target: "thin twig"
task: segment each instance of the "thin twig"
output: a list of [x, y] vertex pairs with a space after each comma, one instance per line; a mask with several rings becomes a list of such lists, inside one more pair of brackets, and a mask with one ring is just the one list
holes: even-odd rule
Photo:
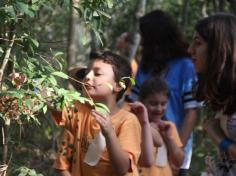
[[7, 64], [9, 60], [10, 55], [15, 39], [15, 34], [13, 34], [11, 42], [9, 45], [9, 47], [6, 51], [3, 61], [0, 71], [0, 89], [2, 89], [2, 80], [5, 69]]
[[82, 84], [83, 87], [90, 100], [94, 101], [93, 100], [92, 97], [90, 95], [87, 90], [85, 86], [85, 84]]

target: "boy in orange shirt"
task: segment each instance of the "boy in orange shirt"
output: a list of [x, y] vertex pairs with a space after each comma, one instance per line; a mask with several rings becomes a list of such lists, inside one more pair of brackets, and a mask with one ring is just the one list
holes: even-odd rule
[[[122, 109], [117, 106], [117, 101], [121, 98], [125, 91], [122, 84], [120, 86], [120, 80], [124, 77], [131, 77], [131, 69], [128, 61], [119, 56], [108, 51], [105, 52], [97, 53], [97, 55], [91, 62], [87, 70], [84, 80], [85, 85], [83, 91], [84, 95], [88, 95], [93, 99], [95, 103], [103, 103], [109, 108], [110, 112], [108, 115], [103, 115], [97, 112], [89, 105], [76, 102], [73, 108], [70, 109], [66, 108], [62, 111], [62, 120], [61, 124], [65, 126], [65, 128], [57, 157], [54, 164], [54, 167], [61, 176], [103, 176], [107, 175], [111, 176], [116, 175], [138, 176], [137, 164], [141, 149], [140, 150], [141, 138], [141, 127], [136, 117], [131, 113]], [[126, 79], [125, 78], [124, 82], [127, 88], [130, 80]]]
[[162, 120], [165, 114], [168, 98], [168, 88], [164, 80], [157, 78], [152, 78], [143, 83], [140, 90], [140, 102], [131, 103], [131, 111], [137, 115], [139, 120], [142, 127], [142, 136], [141, 155], [139, 161], [140, 168], [140, 176], [171, 176], [175, 174], [172, 170], [178, 169], [181, 165], [183, 161], [184, 157], [183, 146], [177, 131], [175, 124], [169, 121]]

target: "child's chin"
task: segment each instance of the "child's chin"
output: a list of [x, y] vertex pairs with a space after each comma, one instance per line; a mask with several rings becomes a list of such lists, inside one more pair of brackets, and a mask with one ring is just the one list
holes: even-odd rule
[[153, 122], [157, 123], [161, 120], [161, 116], [156, 116], [151, 118], [151, 122]]

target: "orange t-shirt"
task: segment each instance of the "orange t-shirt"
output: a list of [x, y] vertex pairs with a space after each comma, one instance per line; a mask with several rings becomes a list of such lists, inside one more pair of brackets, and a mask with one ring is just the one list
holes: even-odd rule
[[[139, 169], [140, 175], [141, 176], [172, 176], [172, 171], [170, 161], [169, 161], [168, 162], [166, 166], [162, 167], [158, 166], [154, 164], [149, 168], [145, 168], [143, 167]], [[182, 143], [178, 134], [176, 127], [174, 123], [168, 121], [173, 127], [174, 130], [171, 132], [173, 132], [172, 137], [173, 135], [174, 140], [178, 147], [183, 147]], [[154, 147], [153, 150], [154, 156], [157, 156], [157, 147]], [[167, 156], [168, 154], [168, 147], [167, 149]], [[168, 157], [168, 161], [169, 160], [169, 159], [169, 155]], [[156, 161], [156, 158], [155, 159]]]
[[[76, 103], [74, 108], [70, 110], [64, 109], [62, 113], [63, 124], [65, 128], [57, 157], [54, 163], [54, 168], [60, 170], [69, 170], [73, 176], [103, 176], [107, 175], [112, 176], [116, 175], [111, 163], [108, 153], [107, 149], [103, 152], [99, 161], [95, 166], [91, 166], [83, 162], [86, 153], [91, 142], [100, 131], [100, 127], [93, 116], [91, 114], [91, 109], [89, 106], [78, 103]], [[131, 171], [124, 175], [131, 176], [138, 176], [138, 172], [137, 167], [138, 160], [141, 150], [140, 146], [141, 140], [141, 128], [139, 123], [136, 117], [131, 113], [122, 109], [111, 117], [112, 124], [118, 139], [121, 147], [124, 151], [128, 153], [131, 165]]]

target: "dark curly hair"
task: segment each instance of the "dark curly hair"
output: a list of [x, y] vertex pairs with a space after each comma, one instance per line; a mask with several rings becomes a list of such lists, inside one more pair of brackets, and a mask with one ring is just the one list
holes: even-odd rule
[[141, 43], [142, 47], [142, 56], [141, 67], [144, 72], [148, 72], [151, 68], [155, 74], [159, 74], [165, 69], [167, 61], [171, 59], [175, 59], [181, 57], [189, 56], [187, 52], [188, 44], [182, 32], [174, 20], [166, 13], [160, 10], [156, 10], [149, 13], [144, 16], [139, 20], [140, 24], [140, 31], [142, 39]]
[[157, 93], [160, 93], [166, 95], [168, 98], [169, 94], [169, 91], [168, 86], [164, 79], [162, 79], [158, 77], [153, 77], [149, 79], [148, 79], [142, 83], [141, 87], [140, 88], [140, 94], [139, 98], [142, 102], [144, 100], [151, 95], [153, 95]]

